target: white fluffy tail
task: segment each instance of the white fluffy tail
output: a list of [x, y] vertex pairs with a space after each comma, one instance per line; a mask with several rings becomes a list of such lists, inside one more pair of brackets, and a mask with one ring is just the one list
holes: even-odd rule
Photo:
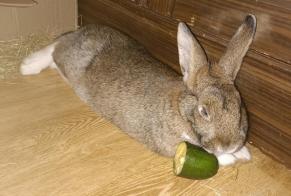
[[46, 67], [56, 68], [56, 65], [53, 59], [53, 57], [52, 55], [55, 49], [57, 42], [47, 46], [44, 48], [32, 54], [25, 58], [21, 64], [20, 69], [21, 74], [24, 75], [32, 75], [40, 73], [43, 69], [48, 68]]

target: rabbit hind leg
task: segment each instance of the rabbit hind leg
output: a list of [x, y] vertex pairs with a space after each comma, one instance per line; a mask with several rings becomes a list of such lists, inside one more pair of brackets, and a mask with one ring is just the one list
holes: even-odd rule
[[56, 65], [53, 59], [53, 57], [52, 55], [55, 49], [57, 42], [47, 46], [44, 48], [30, 55], [23, 60], [20, 66], [20, 71], [22, 75], [31, 75], [38, 74], [44, 69], [48, 67], [55, 68], [56, 68]]

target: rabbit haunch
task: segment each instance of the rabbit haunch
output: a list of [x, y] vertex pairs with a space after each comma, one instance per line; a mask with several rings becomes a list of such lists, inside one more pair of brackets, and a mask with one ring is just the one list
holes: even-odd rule
[[235, 163], [237, 159], [250, 159], [250, 154], [244, 145], [247, 132], [247, 116], [239, 94], [234, 85], [234, 81], [243, 59], [253, 38], [256, 26], [255, 16], [248, 15], [231, 40], [224, 55], [217, 64], [209, 65], [206, 54], [187, 26], [183, 23], [179, 23], [177, 36], [179, 57], [183, 78], [167, 66], [161, 63], [154, 58], [139, 44], [134, 40], [116, 30], [106, 26], [98, 25], [91, 25], [83, 27], [76, 31], [65, 34], [57, 39], [54, 43], [24, 59], [20, 71], [25, 75], [36, 74], [47, 67], [57, 68], [79, 97], [95, 111], [114, 123], [122, 130], [132, 137], [143, 143], [152, 150], [166, 156], [173, 156], [178, 143], [185, 141], [204, 147], [207, 151], [215, 153], [218, 157], [220, 164], [225, 165]]

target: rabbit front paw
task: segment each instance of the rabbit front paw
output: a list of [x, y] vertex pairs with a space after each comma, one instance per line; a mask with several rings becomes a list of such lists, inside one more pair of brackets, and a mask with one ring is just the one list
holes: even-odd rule
[[247, 147], [245, 146], [238, 151], [232, 154], [222, 154], [217, 157], [218, 159], [219, 165], [224, 166], [230, 165], [234, 164], [237, 160], [242, 160], [249, 161], [251, 159], [251, 155]]
[[238, 151], [232, 154], [236, 157], [236, 158], [241, 160], [245, 160], [249, 161], [251, 159], [251, 155], [247, 147], [245, 146], [243, 147]]
[[38, 51], [30, 55], [24, 59], [20, 66], [20, 71], [22, 75], [32, 75], [40, 73], [42, 70], [48, 67], [52, 67], [52, 68], [56, 67], [54, 60], [52, 55], [54, 51], [56, 43], [54, 43], [41, 50]]
[[218, 158], [219, 165], [224, 166], [231, 165], [235, 163], [236, 161], [236, 157], [234, 155], [230, 154], [224, 154], [220, 155], [216, 158]]

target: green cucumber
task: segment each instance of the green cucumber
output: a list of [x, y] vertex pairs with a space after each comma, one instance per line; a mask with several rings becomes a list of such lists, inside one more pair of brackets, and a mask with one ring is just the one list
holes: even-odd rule
[[213, 176], [217, 173], [219, 166], [218, 161], [215, 155], [209, 153], [202, 148], [191, 144], [187, 142], [181, 142], [178, 146], [176, 152], [173, 163], [174, 171], [175, 175], [182, 177], [193, 179], [205, 179], [209, 178]]

